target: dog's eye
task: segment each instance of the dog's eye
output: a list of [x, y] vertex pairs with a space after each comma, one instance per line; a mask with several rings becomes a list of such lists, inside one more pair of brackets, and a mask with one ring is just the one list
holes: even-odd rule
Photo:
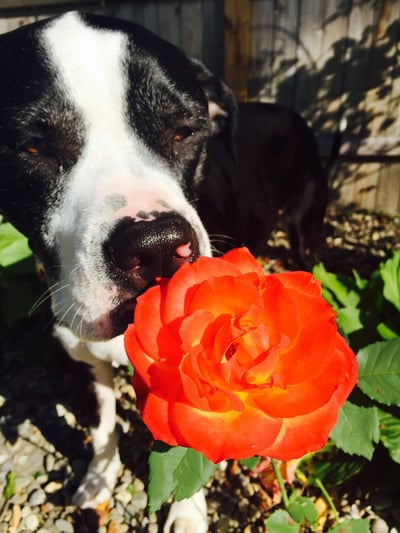
[[27, 145], [22, 148], [27, 152], [31, 154], [39, 154], [40, 152], [40, 150], [35, 146], [31, 145]]
[[175, 133], [173, 137], [173, 141], [179, 143], [186, 139], [194, 134], [194, 132], [191, 128], [187, 126], [183, 126], [175, 131]]
[[51, 151], [49, 147], [43, 139], [37, 138], [32, 138], [18, 147], [18, 151], [35, 156], [38, 155], [50, 155]]

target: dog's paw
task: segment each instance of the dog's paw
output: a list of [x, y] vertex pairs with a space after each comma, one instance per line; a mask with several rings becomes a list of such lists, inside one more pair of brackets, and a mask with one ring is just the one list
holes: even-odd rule
[[203, 489], [195, 494], [190, 498], [178, 502], [174, 502], [171, 506], [167, 520], [164, 526], [163, 533], [207, 533], [208, 529], [207, 512], [206, 502]]
[[72, 501], [73, 504], [83, 509], [95, 509], [101, 504], [110, 499], [111, 495], [116, 483], [121, 464], [117, 453], [110, 462], [104, 467], [103, 461], [92, 461], [89, 466], [86, 474], [81, 484], [73, 496]]

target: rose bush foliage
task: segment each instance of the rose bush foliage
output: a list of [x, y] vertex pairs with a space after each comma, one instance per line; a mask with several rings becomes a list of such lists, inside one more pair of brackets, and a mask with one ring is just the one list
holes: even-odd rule
[[292, 272], [267, 275], [246, 248], [232, 250], [221, 258], [202, 257], [194, 263], [183, 265], [170, 280], [162, 279], [138, 299], [134, 324], [130, 325], [125, 335], [125, 347], [134, 369], [133, 380], [144, 422], [157, 440], [198, 450], [215, 463], [227, 458], [243, 458], [260, 455], [286, 460], [300, 457], [309, 452], [322, 448], [337, 420], [339, 410], [356, 383], [357, 369], [355, 355], [338, 332], [334, 312], [322, 297], [320, 283], [308, 272]]

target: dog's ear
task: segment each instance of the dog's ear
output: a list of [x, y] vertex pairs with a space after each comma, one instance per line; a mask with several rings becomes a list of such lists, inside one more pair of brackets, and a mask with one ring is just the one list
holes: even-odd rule
[[236, 127], [238, 111], [238, 107], [235, 96], [232, 91], [227, 85], [204, 66], [201, 62], [196, 59], [191, 59], [194, 66], [197, 78], [208, 101], [208, 110], [213, 135], [217, 135], [226, 132], [233, 139], [234, 134]]

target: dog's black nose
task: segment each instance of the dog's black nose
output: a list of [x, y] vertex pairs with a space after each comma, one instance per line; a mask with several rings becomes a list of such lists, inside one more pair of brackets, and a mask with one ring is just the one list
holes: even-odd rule
[[158, 277], [171, 277], [178, 268], [185, 262], [192, 262], [199, 257], [199, 245], [195, 232], [189, 223], [180, 215], [173, 213], [164, 213], [149, 221], [137, 221], [128, 217], [121, 220], [115, 227], [105, 245], [105, 254], [114, 272], [119, 271], [120, 277], [127, 281], [136, 289], [141, 290]]

